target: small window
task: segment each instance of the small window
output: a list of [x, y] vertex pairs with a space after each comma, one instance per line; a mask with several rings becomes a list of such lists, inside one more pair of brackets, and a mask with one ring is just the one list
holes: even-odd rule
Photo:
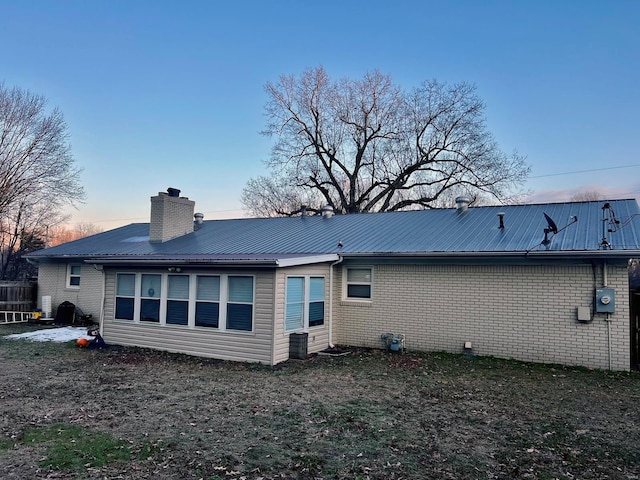
[[359, 267], [357, 268], [346, 268], [346, 298], [351, 299], [366, 300], [372, 298], [371, 292], [372, 292], [372, 268], [365, 268]]
[[79, 288], [80, 284], [81, 274], [81, 265], [68, 265], [67, 274], [67, 286], [74, 288]]

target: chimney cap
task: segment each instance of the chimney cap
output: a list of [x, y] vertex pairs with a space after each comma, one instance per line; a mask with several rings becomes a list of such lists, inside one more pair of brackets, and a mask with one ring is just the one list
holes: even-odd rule
[[170, 187], [168, 188], [167, 189], [167, 194], [171, 197], [179, 197], [181, 191], [182, 190]]

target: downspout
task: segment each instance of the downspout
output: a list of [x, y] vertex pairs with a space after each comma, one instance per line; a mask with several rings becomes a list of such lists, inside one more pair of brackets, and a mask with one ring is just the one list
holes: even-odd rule
[[[611, 329], [611, 321], [609, 313], [605, 313], [605, 321], [607, 325], [607, 331], [608, 353], [608, 358], [609, 370], [612, 370], [612, 352]], [[608, 282], [607, 265], [606, 260], [603, 263], [603, 287], [608, 287]]]
[[102, 337], [104, 334], [104, 317], [105, 299], [106, 277], [103, 266], [94, 265], [94, 269], [101, 271], [102, 282], [101, 295], [100, 309], [99, 326], [99, 332]]
[[334, 266], [338, 265], [343, 261], [343, 257], [340, 257], [338, 260], [330, 265], [330, 281], [329, 304], [329, 330], [328, 332], [329, 348], [334, 348], [333, 339], [332, 337], [333, 333], [333, 293], [334, 287], [333, 283], [334, 276], [333, 274], [334, 270]]

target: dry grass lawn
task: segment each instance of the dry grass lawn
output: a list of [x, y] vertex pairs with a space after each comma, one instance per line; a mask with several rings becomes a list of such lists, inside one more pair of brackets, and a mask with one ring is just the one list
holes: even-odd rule
[[[427, 478], [638, 479], [640, 475], [640, 375], [528, 364], [487, 358], [469, 358], [444, 354], [389, 354], [376, 351], [354, 351], [345, 357], [320, 357], [291, 361], [275, 367], [217, 361], [139, 349], [115, 347], [100, 351], [81, 349], [70, 343], [39, 343], [0, 338], [1, 400], [0, 470], [3, 478], [170, 479], [416, 479]], [[0, 335], [28, 330], [35, 326], [0, 326]]]

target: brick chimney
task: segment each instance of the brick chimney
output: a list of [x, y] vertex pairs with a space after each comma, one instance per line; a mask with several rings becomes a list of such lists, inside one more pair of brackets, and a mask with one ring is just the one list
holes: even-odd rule
[[195, 202], [190, 200], [186, 197], [179, 197], [180, 190], [172, 188], [168, 188], [167, 192], [159, 192], [157, 196], [151, 197], [151, 208], [149, 238], [150, 243], [161, 243], [194, 231], [194, 221], [193, 223]]

